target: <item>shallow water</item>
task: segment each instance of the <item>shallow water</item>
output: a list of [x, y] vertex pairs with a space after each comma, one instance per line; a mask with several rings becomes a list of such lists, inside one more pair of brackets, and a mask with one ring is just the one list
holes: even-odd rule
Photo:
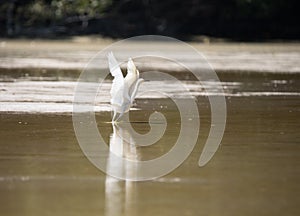
[[[299, 89], [300, 75], [260, 74], [228, 74], [220, 74], [220, 78], [223, 83], [227, 104], [227, 125], [221, 145], [212, 160], [204, 167], [198, 167], [198, 160], [208, 134], [210, 125], [210, 111], [207, 95], [199, 89], [193, 89], [193, 94], [197, 97], [201, 124], [199, 139], [192, 153], [184, 163], [170, 174], [154, 180], [142, 182], [126, 182], [107, 176], [92, 165], [81, 151], [75, 136], [71, 116], [67, 109], [53, 112], [21, 112], [17, 110], [2, 110], [0, 117], [0, 212], [4, 215], [169, 215], [299, 215], [300, 179], [299, 159], [300, 147], [300, 102]], [[177, 137], [180, 124], [178, 112], [166, 98], [147, 98], [139, 97], [130, 115], [133, 126], [140, 134], [149, 131], [149, 125], [145, 122], [153, 110], [163, 111], [168, 120], [168, 127], [163, 139], [153, 146], [140, 148], [130, 155], [137, 156], [143, 160], [148, 160], [163, 154], [169, 150]], [[110, 112], [100, 112], [96, 114], [98, 128], [107, 143], [111, 140], [112, 127], [110, 121]], [[40, 94], [34, 91], [27, 94], [31, 95], [30, 100], [26, 101], [22, 98], [24, 87], [19, 94], [15, 92], [15, 103], [33, 103], [40, 99]], [[33, 82], [30, 84], [44, 85], [45, 95], [49, 93], [51, 82]], [[9, 83], [1, 83], [2, 95], [9, 94]], [[66, 98], [58, 104], [70, 103], [71, 99]], [[40, 103], [48, 105], [49, 100], [45, 99]], [[10, 103], [14, 102], [5, 100], [1, 97], [1, 102]], [[68, 86], [58, 82], [52, 82], [57, 85]], [[63, 93], [68, 94], [67, 90]]]

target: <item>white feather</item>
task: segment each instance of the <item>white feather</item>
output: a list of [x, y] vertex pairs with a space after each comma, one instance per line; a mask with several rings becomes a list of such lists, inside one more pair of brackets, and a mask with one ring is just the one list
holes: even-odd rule
[[114, 77], [111, 90], [110, 92], [111, 96], [111, 104], [115, 104], [120, 106], [123, 104], [124, 100], [122, 96], [124, 91], [124, 78], [121, 70], [117, 61], [112, 52], [111, 51], [108, 55], [108, 60], [110, 72], [113, 77]]
[[[133, 102], [135, 97], [138, 90], [139, 85], [142, 83], [143, 79], [139, 79], [139, 72], [130, 57], [127, 64], [127, 74], [125, 78], [124, 78], [121, 70], [117, 61], [111, 51], [108, 55], [108, 60], [110, 72], [114, 78], [113, 81], [111, 91], [110, 90], [111, 96], [111, 103], [114, 112], [113, 121], [118, 119], [125, 113], [128, 112]], [[116, 119], [116, 114], [118, 113], [121, 115]]]

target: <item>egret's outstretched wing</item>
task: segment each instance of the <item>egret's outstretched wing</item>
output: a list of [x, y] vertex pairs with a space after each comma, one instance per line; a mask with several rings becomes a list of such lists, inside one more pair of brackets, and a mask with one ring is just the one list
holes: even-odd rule
[[135, 98], [139, 87], [142, 82], [144, 82], [144, 79], [141, 78], [137, 80], [135, 84], [132, 92], [130, 96], [131, 98], [131, 104], [132, 104]]
[[136, 68], [136, 67], [131, 58], [129, 58], [127, 65], [127, 76], [135, 75], [133, 76], [139, 76], [139, 73], [137, 69]]
[[[130, 57], [127, 64], [127, 74], [125, 78], [125, 83], [127, 84], [128, 88], [128, 93], [130, 100], [131, 102], [132, 100], [132, 95], [134, 91], [136, 84], [139, 78], [139, 72], [136, 67], [134, 63]], [[137, 92], [137, 89], [136, 90]]]
[[108, 60], [110, 72], [112, 75], [112, 76], [116, 77], [117, 76], [121, 76], [123, 79], [123, 76], [121, 70], [119, 66], [119, 64], [114, 56], [112, 52], [108, 53]]
[[114, 78], [113, 81], [110, 93], [111, 95], [111, 103], [117, 105], [121, 106], [123, 102], [124, 98], [123, 99], [124, 85], [124, 78], [121, 70], [117, 61], [114, 56], [112, 52], [111, 51], [108, 55], [108, 60], [110, 72]]
[[136, 67], [134, 63], [130, 57], [127, 64], [127, 74], [125, 78], [125, 82], [128, 84], [128, 88], [130, 100], [131, 103], [131, 105], [137, 93], [139, 86], [143, 80], [144, 79], [139, 79], [139, 72]]

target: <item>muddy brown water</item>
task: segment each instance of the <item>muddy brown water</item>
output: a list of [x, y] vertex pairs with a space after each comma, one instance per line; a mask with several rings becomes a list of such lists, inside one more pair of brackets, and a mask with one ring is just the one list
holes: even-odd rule
[[[212, 160], [205, 166], [200, 168], [197, 164], [210, 127], [210, 112], [208, 100], [205, 96], [197, 96], [201, 125], [199, 139], [192, 153], [182, 165], [166, 176], [151, 181], [133, 182], [118, 180], [106, 175], [91, 164], [80, 149], [74, 132], [71, 114], [27, 113], [19, 113], [1, 112], [0, 117], [0, 215], [167, 215], [299, 215], [300, 187], [300, 95], [300, 75], [278, 74], [227, 74], [219, 75], [222, 81], [241, 83], [226, 97], [227, 105], [227, 125], [221, 145]], [[131, 121], [145, 121], [154, 108], [159, 109], [168, 117], [168, 128], [162, 140], [158, 143], [135, 152], [145, 160], [157, 157], [168, 151], [177, 137], [180, 124], [179, 117], [176, 109], [161, 105], [168, 102], [163, 99], [139, 99], [136, 106], [142, 109], [130, 111]], [[110, 112], [97, 112], [96, 117], [98, 127], [107, 143], [109, 142], [113, 127], [108, 122], [111, 117]], [[149, 124], [143, 123], [133, 123], [133, 127], [140, 133], [149, 131]]]

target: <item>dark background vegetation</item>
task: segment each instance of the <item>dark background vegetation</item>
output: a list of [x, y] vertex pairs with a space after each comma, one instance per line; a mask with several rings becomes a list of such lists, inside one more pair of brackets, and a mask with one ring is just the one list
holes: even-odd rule
[[299, 17], [299, 0], [293, 0], [18, 0], [4, 1], [0, 0], [0, 37], [40, 37], [49, 38], [66, 37], [74, 35], [99, 35], [116, 38], [120, 38], [146, 34], [158, 34], [188, 39], [203, 35], [214, 38], [220, 38], [250, 41], [279, 39], [296, 40], [300, 38]]

